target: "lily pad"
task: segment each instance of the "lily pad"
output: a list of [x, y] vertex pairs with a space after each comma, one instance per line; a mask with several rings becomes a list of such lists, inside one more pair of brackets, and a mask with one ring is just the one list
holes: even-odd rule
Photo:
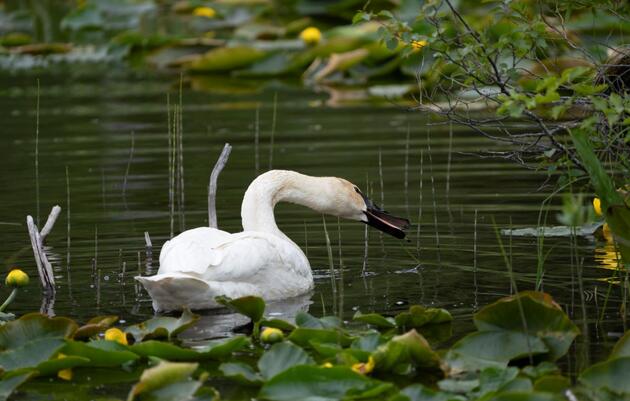
[[363, 314], [358, 310], [353, 317], [353, 320], [365, 323], [381, 329], [388, 329], [396, 327], [396, 323], [394, 319], [390, 317], [385, 317], [379, 314], [375, 313]]
[[77, 324], [73, 321], [69, 319], [60, 317], [51, 318], [45, 315], [38, 313], [32, 313], [23, 316], [17, 320], [8, 323], [0, 327], [0, 348], [5, 349], [13, 349], [17, 347], [23, 346], [34, 340], [40, 340], [48, 338], [61, 339], [71, 337], [77, 329]]
[[395, 318], [396, 323], [404, 332], [413, 329], [419, 329], [426, 325], [447, 323], [453, 320], [452, 315], [444, 309], [434, 308], [426, 308], [420, 305], [414, 305], [410, 307], [409, 311], [400, 313]]
[[546, 353], [550, 350], [541, 339], [537, 337], [517, 332], [499, 331], [483, 331], [469, 334], [456, 343], [447, 354], [447, 359], [451, 369], [462, 370], [475, 370], [491, 366], [504, 367], [512, 360], [524, 358], [530, 355], [535, 356]]
[[389, 372], [396, 371], [402, 366], [409, 365], [414, 366], [420, 369], [425, 369], [440, 370], [440, 357], [431, 348], [427, 340], [414, 329], [402, 335], [396, 336], [386, 343], [378, 347], [373, 354], [377, 370]]
[[513, 296], [507, 297], [483, 308], [475, 314], [474, 319], [475, 324], [480, 331], [507, 331], [529, 335], [539, 338], [549, 350], [548, 356], [550, 360], [556, 360], [565, 354], [575, 338], [579, 333], [579, 329], [553, 300], [549, 295], [541, 292], [525, 291]]
[[263, 316], [266, 306], [264, 301], [262, 298], [254, 296], [248, 296], [235, 299], [231, 299], [226, 297], [217, 297], [216, 301], [221, 304], [232, 309], [238, 313], [248, 317], [255, 323], [260, 322]]
[[609, 357], [609, 359], [620, 357], [630, 357], [630, 331], [627, 331], [615, 345]]
[[306, 348], [309, 347], [312, 342], [325, 343], [332, 343], [341, 345], [345, 347], [350, 345], [353, 339], [349, 336], [337, 329], [321, 329], [298, 327], [288, 336], [288, 339], [298, 345]]
[[34, 373], [32, 372], [27, 372], [8, 378], [3, 378], [0, 382], [0, 400], [4, 400], [8, 399], [11, 394], [22, 384], [28, 380]]
[[414, 384], [403, 389], [392, 401], [462, 401], [461, 397], [449, 393], [436, 391], [421, 384]]
[[65, 342], [63, 338], [42, 338], [29, 341], [19, 346], [13, 347], [0, 353], [0, 367], [6, 371], [28, 368], [35, 368], [40, 364], [47, 361], [52, 357], [64, 346]]
[[227, 47], [214, 49], [206, 53], [201, 57], [191, 62], [187, 67], [190, 70], [196, 72], [214, 72], [229, 71], [247, 67], [267, 56], [267, 52], [251, 47], [241, 46], [236, 47]]
[[227, 377], [240, 383], [250, 385], [260, 385], [263, 381], [262, 377], [250, 366], [244, 363], [240, 362], [230, 362], [228, 363], [224, 363], [219, 366], [219, 370]]
[[277, 375], [263, 385], [259, 394], [259, 398], [277, 401], [292, 401], [299, 400], [310, 401], [339, 400], [350, 394], [357, 399], [363, 394], [369, 393], [372, 398], [393, 390], [393, 385], [389, 383], [384, 383], [354, 372], [350, 368], [337, 366], [329, 368], [305, 365], [300, 365], [291, 368]]
[[258, 367], [261, 374], [265, 380], [268, 380], [280, 373], [294, 366], [301, 365], [313, 365], [315, 362], [303, 349], [289, 342], [283, 342], [274, 345], [262, 355], [258, 362]]
[[167, 338], [169, 339], [191, 326], [199, 319], [199, 316], [194, 314], [189, 310], [185, 309], [180, 318], [164, 317], [156, 317], [141, 323], [127, 327], [124, 331], [133, 336], [136, 342], [154, 338]]
[[126, 401], [132, 401], [138, 398], [165, 401], [173, 401], [190, 399], [195, 392], [200, 388], [201, 382], [194, 380], [190, 380], [192, 375], [199, 365], [195, 363], [183, 363], [161, 362], [156, 366], [145, 370], [142, 375], [139, 382], [133, 386]]
[[203, 347], [194, 349], [181, 347], [171, 343], [151, 340], [135, 344], [129, 349], [139, 355], [146, 357], [156, 357], [172, 361], [195, 361], [209, 359], [223, 359], [230, 356], [233, 352], [241, 349], [249, 344], [248, 338], [243, 336], [238, 336], [227, 339], [213, 341]]
[[580, 382], [592, 388], [599, 389], [606, 389], [618, 394], [630, 394], [630, 382], [628, 379], [628, 372], [630, 372], [630, 357], [617, 357], [612, 359], [596, 364], [586, 369], [579, 377]]
[[82, 339], [91, 337], [104, 331], [110, 327], [118, 320], [118, 316], [109, 315], [107, 316], [98, 316], [91, 319], [84, 325], [78, 328], [74, 335], [74, 339]]
[[139, 359], [139, 356], [135, 353], [130, 351], [128, 347], [113, 341], [99, 340], [86, 343], [69, 340], [61, 351], [64, 354], [70, 356], [79, 356], [89, 359], [89, 365], [93, 367], [111, 367], [118, 366]]

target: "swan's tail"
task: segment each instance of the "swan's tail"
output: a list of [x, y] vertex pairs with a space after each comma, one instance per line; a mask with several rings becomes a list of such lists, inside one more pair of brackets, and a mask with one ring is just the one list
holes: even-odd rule
[[225, 296], [236, 298], [250, 294], [255, 294], [259, 292], [250, 284], [246, 283], [205, 281], [190, 274], [173, 272], [146, 277], [139, 276], [135, 277], [144, 287], [152, 298], [154, 311], [167, 311], [180, 310], [187, 308], [195, 310], [217, 308], [222, 306], [214, 300], [219, 296]]

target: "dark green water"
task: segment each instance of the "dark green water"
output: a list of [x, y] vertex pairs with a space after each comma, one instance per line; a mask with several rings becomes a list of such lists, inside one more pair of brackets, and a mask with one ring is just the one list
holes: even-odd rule
[[[218, 210], [220, 228], [232, 232], [240, 230], [240, 200], [251, 179], [271, 166], [316, 175], [339, 175], [368, 190], [373, 199], [391, 212], [411, 218], [413, 223], [407, 243], [370, 231], [366, 258], [364, 225], [326, 218], [332, 245], [337, 291], [333, 291], [321, 216], [298, 206], [279, 205], [275, 211], [279, 227], [306, 250], [316, 277], [316, 292], [282, 309], [305, 308], [315, 315], [337, 313], [349, 319], [356, 310], [389, 313], [419, 304], [448, 308], [456, 317], [455, 336], [473, 329], [471, 315], [480, 307], [513, 291], [496, 238], [493, 218], [498, 228], [536, 226], [541, 202], [549, 195], [551, 189], [539, 189], [547, 177], [503, 161], [479, 158], [471, 153], [494, 146], [464, 128], [454, 127], [452, 137], [444, 124], [428, 128], [426, 116], [389, 103], [369, 101], [337, 102], [340, 92], [312, 91], [292, 82], [241, 82], [221, 78], [184, 84], [183, 98], [185, 221], [175, 218], [175, 230], [207, 225], [206, 190], [210, 171], [225, 141], [234, 146], [228, 165], [219, 179]], [[147, 272], [144, 233], [149, 231], [154, 245], [154, 271], [160, 247], [170, 236], [168, 153], [166, 94], [176, 103], [178, 76], [145, 75], [112, 68], [89, 68], [80, 73], [0, 74], [1, 153], [0, 250], [4, 270], [18, 265], [29, 273], [33, 281], [12, 307], [17, 314], [40, 309], [42, 301], [25, 222], [26, 214], [38, 215], [41, 225], [54, 203], [64, 210], [47, 242], [57, 281], [57, 293], [52, 312], [82, 320], [101, 314], [115, 314], [130, 323], [152, 316], [149, 297], [134, 284], [133, 275]], [[594, 239], [546, 238], [545, 253], [551, 250], [545, 264], [544, 289], [554, 297], [584, 331], [565, 360], [571, 372], [607, 355], [616, 334], [625, 329], [619, 313], [622, 297], [620, 288], [613, 284], [607, 304], [605, 298], [613, 271], [605, 268], [605, 242]], [[537, 258], [536, 239], [502, 237], [520, 291], [534, 287]], [[221, 312], [204, 312], [204, 324], [187, 335], [195, 341], [225, 332]], [[35, 159], [37, 76], [41, 82], [39, 150], [39, 200], [38, 204]], [[277, 127], [270, 153], [274, 97], [277, 93]], [[256, 108], [260, 118], [259, 146], [255, 145]], [[67, 206], [66, 167], [69, 173], [70, 213]], [[556, 200], [549, 216], [553, 224], [559, 205]], [[7, 288], [0, 288], [0, 296], [7, 296]]]

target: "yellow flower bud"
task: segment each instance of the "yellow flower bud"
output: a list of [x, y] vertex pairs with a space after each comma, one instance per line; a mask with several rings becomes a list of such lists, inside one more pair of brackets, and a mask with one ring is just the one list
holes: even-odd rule
[[29, 282], [29, 276], [23, 271], [19, 269], [14, 269], [10, 271], [5, 280], [5, 283], [7, 286], [17, 288], [26, 286]]
[[[63, 369], [58, 371], [57, 374], [58, 377], [63, 380], [69, 381], [73, 378], [73, 373], [71, 368], [66, 368], [68, 369]], [[58, 359], [62, 359], [68, 357], [64, 354], [60, 352], [57, 356]]]
[[105, 340], [118, 342], [119, 343], [125, 345], [129, 344], [128, 343], [126, 335], [124, 332], [117, 328], [111, 328], [107, 330], [106, 329], [104, 336]]
[[368, 361], [364, 363], [363, 362], [352, 365], [352, 370], [356, 372], [357, 373], [364, 374], [368, 374], [372, 372], [375, 366], [375, 361], [373, 357], [369, 355]]
[[315, 27], [308, 27], [301, 32], [299, 36], [304, 43], [308, 45], [314, 45], [320, 42], [322, 37], [321, 31]]
[[411, 42], [412, 49], [419, 50], [426, 46], [429, 43], [425, 40], [415, 40]]
[[263, 343], [267, 343], [269, 344], [279, 342], [283, 340], [284, 336], [283, 332], [280, 330], [276, 328], [272, 328], [268, 327], [263, 330], [261, 334], [261, 340]]
[[599, 198], [595, 197], [592, 202], [595, 213], [599, 216], [603, 215], [602, 214], [601, 204], [601, 200]]
[[325, 363], [321, 365], [321, 367], [326, 368], [332, 368], [333, 366], [334, 365], [330, 362], [325, 362]]
[[199, 17], [211, 18], [215, 18], [216, 16], [216, 12], [213, 8], [207, 7], [198, 7], [193, 10], [193, 15]]

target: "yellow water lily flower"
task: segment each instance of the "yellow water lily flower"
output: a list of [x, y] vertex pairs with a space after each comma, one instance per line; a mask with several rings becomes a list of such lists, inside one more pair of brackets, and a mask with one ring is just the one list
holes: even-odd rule
[[595, 213], [599, 216], [602, 216], [601, 201], [599, 198], [595, 197], [592, 202]]
[[5, 280], [5, 283], [7, 286], [17, 288], [26, 286], [29, 282], [29, 276], [25, 272], [17, 268], [10, 271]]
[[332, 368], [333, 366], [334, 365], [330, 362], [326, 362], [322, 364], [321, 367], [326, 368]]
[[193, 15], [199, 17], [211, 18], [215, 18], [217, 13], [216, 12], [213, 8], [207, 7], [198, 7], [193, 10]]
[[284, 337], [284, 335], [282, 331], [276, 328], [267, 327], [262, 331], [261, 336], [261, 341], [268, 344], [275, 343], [281, 341]]
[[419, 50], [427, 46], [428, 42], [425, 40], [413, 40], [411, 43], [412, 48], [416, 50]]
[[352, 366], [352, 370], [358, 373], [363, 374], [368, 374], [372, 372], [375, 366], [375, 361], [373, 357], [369, 355], [368, 361], [364, 363], [365, 362], [357, 363], [353, 365]]
[[310, 45], [316, 45], [321, 41], [322, 35], [321, 31], [315, 27], [307, 27], [300, 33], [299, 37], [305, 44]]
[[[63, 380], [69, 381], [73, 378], [73, 373], [71, 368], [66, 368], [68, 369], [63, 369], [58, 371], [57, 374], [58, 378], [62, 379]], [[59, 353], [57, 356], [58, 360], [59, 359], [67, 358], [65, 354]]]
[[107, 330], [106, 330], [104, 334], [104, 339], [110, 341], [114, 341], [124, 345], [128, 345], [128, 343], [126, 335], [124, 332], [117, 328], [111, 328]]

